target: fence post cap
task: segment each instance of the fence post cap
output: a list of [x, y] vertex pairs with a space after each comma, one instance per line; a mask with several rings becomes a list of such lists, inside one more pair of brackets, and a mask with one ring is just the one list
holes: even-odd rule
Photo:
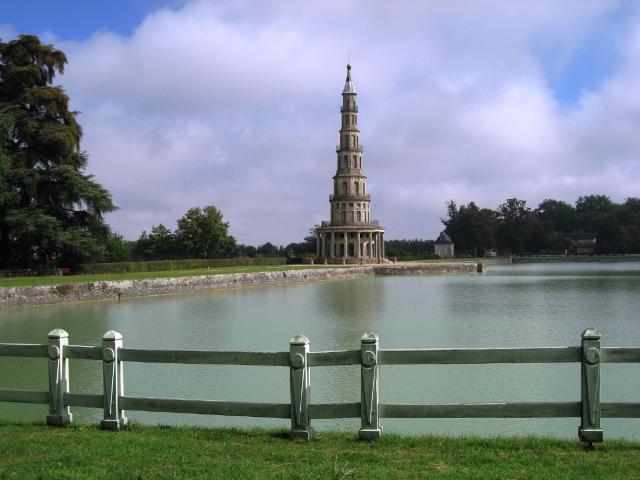
[[297, 335], [293, 337], [292, 337], [289, 342], [290, 345], [298, 346], [305, 345], [309, 344], [309, 340], [306, 336], [302, 335]]
[[103, 340], [106, 341], [111, 341], [122, 340], [123, 338], [122, 334], [116, 331], [112, 330], [106, 332], [103, 336]]
[[378, 335], [372, 332], [368, 332], [363, 335], [361, 339], [361, 343], [377, 343], [379, 339]]
[[69, 336], [68, 332], [62, 329], [55, 329], [50, 332], [49, 331], [48, 338], [51, 339], [55, 339], [68, 338]]
[[596, 340], [601, 338], [601, 334], [597, 329], [593, 328], [588, 328], [583, 331], [581, 335], [582, 339], [591, 339]]

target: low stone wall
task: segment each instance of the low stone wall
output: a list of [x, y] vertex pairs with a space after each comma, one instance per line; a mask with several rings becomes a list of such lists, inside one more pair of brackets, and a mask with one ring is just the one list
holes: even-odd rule
[[334, 268], [321, 268], [265, 272], [227, 274], [134, 280], [107, 281], [24, 287], [0, 288], [0, 306], [7, 307], [38, 305], [123, 298], [178, 293], [199, 290], [211, 290], [297, 283], [301, 282], [340, 279], [377, 275], [436, 274], [463, 273], [477, 272], [477, 263], [436, 263], [434, 264], [397, 264]]
[[479, 272], [483, 271], [483, 263], [469, 262], [455, 262], [450, 263], [422, 263], [400, 264], [387, 264], [375, 265], [372, 267], [375, 275], [433, 275], [448, 274], [471, 273]]

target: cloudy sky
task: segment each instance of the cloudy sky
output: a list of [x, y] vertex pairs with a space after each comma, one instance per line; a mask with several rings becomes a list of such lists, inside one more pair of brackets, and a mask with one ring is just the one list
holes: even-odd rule
[[493, 208], [514, 195], [534, 207], [546, 197], [573, 201], [582, 194], [603, 193], [618, 201], [640, 194], [640, 2], [604, 0], [537, 1], [288, 1], [270, 0], [220, 1], [120, 0], [107, 2], [24, 0], [12, 3], [0, 13], [0, 38], [5, 41], [20, 33], [34, 33], [67, 53], [70, 65], [59, 80], [71, 98], [85, 132], [82, 148], [90, 155], [90, 173], [111, 192], [120, 210], [107, 218], [113, 229], [132, 239], [159, 222], [175, 229], [175, 221], [191, 206], [215, 205], [221, 209], [239, 243], [299, 242], [313, 225], [327, 218], [339, 125], [339, 108], [347, 58], [353, 65], [353, 80], [359, 95], [361, 139], [373, 214], [387, 229], [387, 238], [435, 238], [449, 199]]

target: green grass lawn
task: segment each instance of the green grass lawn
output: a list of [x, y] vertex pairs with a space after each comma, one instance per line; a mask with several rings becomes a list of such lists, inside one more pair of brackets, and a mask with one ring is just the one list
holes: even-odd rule
[[495, 439], [385, 436], [375, 443], [359, 442], [353, 433], [320, 433], [313, 442], [289, 441], [283, 431], [158, 427], [133, 425], [120, 432], [104, 432], [95, 427], [52, 428], [39, 424], [16, 424], [0, 422], [0, 479], [177, 479], [181, 478], [234, 479], [272, 478], [277, 479], [388, 479], [408, 478], [459, 479], [636, 479], [640, 478], [640, 442], [608, 441], [593, 451], [585, 451], [578, 442], [535, 438], [501, 438]]
[[[109, 274], [86, 274], [80, 275], [58, 276], [23, 277], [0, 278], [0, 287], [34, 286], [41, 285], [54, 285], [61, 284], [95, 282], [113, 280], [136, 280], [158, 278], [193, 276], [222, 274], [243, 273], [273, 271], [279, 271], [308, 268], [325, 268], [328, 266], [322, 265], [277, 265], [275, 266], [257, 266], [235, 267], [206, 268], [186, 270], [179, 270], [144, 272]], [[331, 267], [338, 267], [338, 265], [331, 265]]]

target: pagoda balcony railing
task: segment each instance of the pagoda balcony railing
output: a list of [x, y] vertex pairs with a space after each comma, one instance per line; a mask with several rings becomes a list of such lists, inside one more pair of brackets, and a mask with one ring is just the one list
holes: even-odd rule
[[340, 145], [336, 145], [336, 152], [338, 152], [342, 150], [347, 150], [352, 151], [363, 152], [363, 147], [362, 145], [354, 146], [347, 146], [343, 147]]
[[368, 227], [366, 226], [375, 227], [379, 227], [379, 220], [371, 220], [367, 222], [358, 222], [354, 221], [350, 222], [344, 222], [338, 221], [334, 222], [326, 221], [322, 221], [320, 227], [341, 226], [347, 226]]
[[358, 113], [358, 106], [348, 107], [341, 106], [340, 108], [340, 112], [342, 113], [347, 112], [353, 112]]
[[338, 168], [336, 172], [336, 176], [341, 174], [356, 175], [366, 178], [363, 173], [363, 169], [359, 168]]
[[362, 195], [356, 195], [340, 194], [336, 195], [330, 194], [329, 198], [331, 202], [333, 199], [339, 200], [361, 202], [370, 201], [371, 199], [370, 194]]

